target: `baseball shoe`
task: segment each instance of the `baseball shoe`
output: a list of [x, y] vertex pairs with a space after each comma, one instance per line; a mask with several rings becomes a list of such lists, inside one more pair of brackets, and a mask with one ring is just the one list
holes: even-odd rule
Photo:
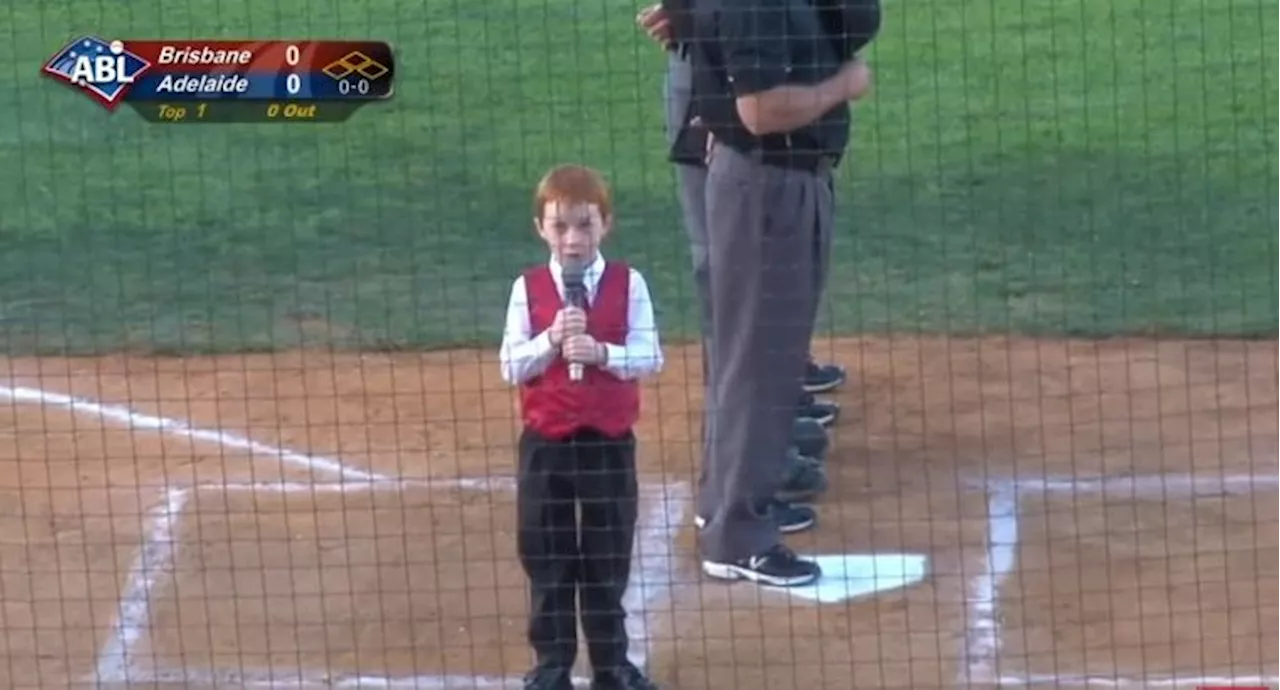
[[820, 400], [812, 393], [805, 391], [801, 396], [797, 411], [797, 418], [814, 420], [823, 427], [827, 427], [836, 421], [840, 412], [840, 406], [837, 402]]
[[801, 559], [784, 545], [780, 544], [760, 554], [732, 562], [703, 561], [702, 566], [703, 572], [710, 577], [728, 580], [745, 579], [754, 582], [782, 587], [806, 585], [815, 581], [821, 576], [821, 569], [816, 562]]
[[843, 384], [846, 379], [846, 372], [844, 368], [835, 364], [820, 365], [811, 360], [807, 366], [804, 379], [803, 390], [809, 393], [818, 393], [827, 392], [836, 388]]
[[796, 418], [793, 423], [791, 438], [792, 447], [797, 454], [823, 460], [829, 446], [829, 439], [828, 434], [823, 425], [813, 419], [803, 418]]
[[822, 461], [796, 453], [792, 450], [789, 454], [788, 462], [780, 488], [774, 498], [789, 503], [804, 501], [813, 498], [827, 490], [829, 485], [828, 478]]
[[[780, 532], [786, 534], [801, 532], [811, 528], [816, 524], [817, 514], [815, 509], [808, 505], [795, 503], [790, 503], [774, 499], [770, 506], [770, 512], [776, 521]], [[707, 522], [703, 516], [695, 516], [694, 520], [695, 526], [699, 529], [704, 529]]]
[[616, 669], [608, 671], [595, 673], [588, 690], [658, 690], [658, 686], [647, 678], [638, 668], [628, 661]]

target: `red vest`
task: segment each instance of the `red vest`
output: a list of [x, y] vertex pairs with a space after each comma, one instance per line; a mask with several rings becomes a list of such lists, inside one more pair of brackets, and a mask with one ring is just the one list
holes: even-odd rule
[[[636, 381], [620, 379], [600, 366], [584, 366], [582, 380], [571, 381], [567, 361], [558, 355], [544, 372], [521, 386], [521, 399], [524, 424], [546, 439], [564, 439], [581, 430], [593, 429], [608, 437], [621, 437], [631, 430], [638, 420], [640, 409], [639, 385]], [[606, 262], [594, 300], [587, 310], [587, 332], [601, 343], [624, 345], [628, 332], [630, 267], [623, 262]], [[551, 326], [563, 303], [548, 265], [544, 265], [525, 271], [524, 276], [532, 334], [540, 334]]]

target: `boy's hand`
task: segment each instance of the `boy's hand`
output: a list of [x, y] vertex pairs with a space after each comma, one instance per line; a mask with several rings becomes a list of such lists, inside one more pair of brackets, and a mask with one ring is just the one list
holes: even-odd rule
[[570, 362], [594, 365], [604, 363], [606, 356], [606, 351], [604, 345], [595, 340], [592, 336], [585, 334], [569, 336], [565, 341], [562, 350], [563, 357]]
[[559, 347], [570, 337], [586, 333], [586, 315], [583, 310], [575, 307], [567, 307], [560, 310], [548, 331], [548, 335], [553, 346]]

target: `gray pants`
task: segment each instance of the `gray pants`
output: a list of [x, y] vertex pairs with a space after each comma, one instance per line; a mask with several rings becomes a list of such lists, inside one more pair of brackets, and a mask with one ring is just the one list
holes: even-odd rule
[[[777, 543], [780, 535], [767, 510], [767, 502], [776, 492], [785, 468], [795, 410], [828, 265], [834, 208], [831, 175], [770, 167], [725, 147], [716, 147], [709, 169], [690, 165], [676, 165], [685, 227], [689, 236], [702, 325], [705, 393], [703, 459], [699, 480], [698, 514], [709, 519], [702, 536], [704, 557], [714, 560], [735, 560], [760, 553]], [[678, 132], [692, 94], [689, 63], [672, 54], [666, 80], [666, 124], [669, 144]]]
[[[707, 173], [706, 167], [678, 163], [675, 167], [680, 191], [680, 200], [684, 226], [689, 237], [695, 286], [698, 295], [703, 351], [703, 374], [709, 388], [709, 348], [707, 342], [710, 333], [711, 303], [709, 276], [709, 255], [705, 216], [706, 212], [705, 192]], [[673, 52], [670, 57], [665, 81], [666, 93], [666, 130], [668, 145], [673, 145], [692, 97], [692, 77], [690, 63]], [[814, 274], [814, 287], [819, 297], [813, 304], [815, 325], [818, 310], [825, 287], [825, 253], [823, 270]]]
[[[694, 281], [698, 296], [704, 352], [703, 365], [704, 380], [708, 373], [708, 363], [706, 357], [707, 344], [706, 339], [710, 331], [710, 317], [711, 311], [708, 260], [708, 245], [705, 221], [705, 188], [707, 172], [704, 167], [677, 163], [676, 170], [680, 191], [680, 200], [684, 225], [689, 238], [692, 258]], [[677, 134], [682, 126], [692, 95], [692, 79], [691, 68], [688, 62], [673, 51], [670, 55], [666, 80], [666, 130], [668, 145], [673, 145]]]
[[709, 517], [702, 538], [705, 559], [727, 562], [758, 554], [777, 544], [781, 536], [767, 506], [777, 491], [784, 471], [798, 394], [807, 362], [821, 286], [828, 265], [834, 206], [830, 171], [812, 172], [775, 167], [725, 146], [714, 147], [706, 181], [706, 223], [710, 264], [712, 377], [708, 414], [710, 421], [704, 470], [706, 477], [699, 494], [700, 514]]
[[[708, 413], [713, 387], [711, 359], [713, 351], [709, 341], [711, 333], [711, 300], [708, 241], [705, 222], [705, 191], [707, 172], [705, 167], [677, 163], [676, 170], [684, 226], [689, 239], [695, 287], [697, 293], [702, 351], [702, 370], [704, 386], [702, 457], [708, 457], [708, 429], [713, 420]], [[692, 95], [692, 72], [689, 62], [673, 52], [669, 57], [666, 79], [666, 133], [669, 146], [673, 145], [684, 120]], [[705, 460], [700, 466], [698, 481], [700, 487], [707, 478]]]

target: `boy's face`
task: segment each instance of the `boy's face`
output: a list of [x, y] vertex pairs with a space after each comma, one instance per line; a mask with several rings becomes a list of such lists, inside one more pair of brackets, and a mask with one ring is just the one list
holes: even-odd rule
[[535, 224], [539, 235], [547, 244], [553, 256], [562, 261], [568, 258], [589, 262], [595, 259], [601, 241], [610, 229], [610, 218], [604, 217], [596, 204], [549, 201], [544, 206], [542, 218], [536, 219]]

